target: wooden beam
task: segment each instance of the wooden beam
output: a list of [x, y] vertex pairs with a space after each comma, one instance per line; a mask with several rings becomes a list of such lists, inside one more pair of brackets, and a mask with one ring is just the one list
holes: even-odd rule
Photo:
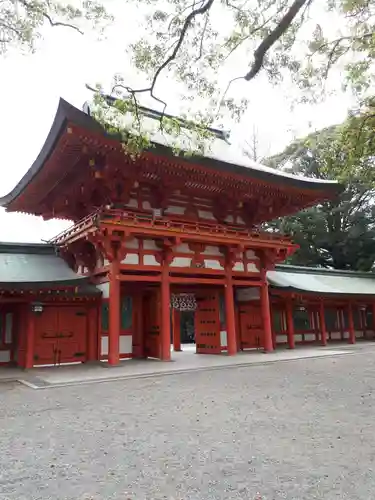
[[148, 275], [150, 276], [144, 275], [123, 274], [119, 274], [119, 279], [120, 281], [129, 282], [161, 282], [161, 275], [153, 275], [155, 276]]
[[224, 278], [216, 279], [208, 278], [192, 277], [194, 278], [186, 277], [173, 277], [173, 276], [169, 278], [169, 279], [171, 283], [180, 284], [197, 284], [224, 285], [225, 281], [225, 279]]

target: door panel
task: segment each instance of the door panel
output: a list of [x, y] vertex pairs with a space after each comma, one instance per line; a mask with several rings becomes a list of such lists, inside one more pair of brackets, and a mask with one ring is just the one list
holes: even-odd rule
[[41, 314], [36, 316], [35, 342], [34, 349], [34, 365], [51, 364], [58, 364], [70, 362], [85, 361], [86, 357], [87, 325], [87, 314], [85, 308], [77, 306], [51, 307], [46, 306]]
[[219, 293], [214, 291], [215, 292], [203, 292], [196, 295], [197, 307], [195, 314], [195, 332], [196, 352], [200, 354], [221, 354], [220, 333], [219, 302]]
[[57, 364], [58, 322], [58, 309], [54, 307], [45, 307], [42, 313], [36, 315], [35, 320], [35, 335], [34, 358], [34, 365], [47, 364]]
[[255, 304], [239, 303], [239, 321], [241, 345], [242, 349], [255, 348], [261, 348], [264, 344], [264, 337], [263, 324], [260, 305]]
[[143, 299], [143, 308], [144, 314], [143, 318], [144, 322], [144, 353], [146, 357], [161, 358], [161, 339], [160, 335], [161, 331], [161, 314], [160, 291], [156, 290], [145, 295]]
[[58, 345], [58, 364], [62, 363], [78, 361], [84, 362], [86, 358], [87, 318], [87, 313], [84, 307], [65, 307], [60, 309], [58, 315], [58, 326], [59, 330]]

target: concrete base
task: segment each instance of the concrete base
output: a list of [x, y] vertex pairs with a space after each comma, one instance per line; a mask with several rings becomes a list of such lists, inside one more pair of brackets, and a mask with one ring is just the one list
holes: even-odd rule
[[[43, 389], [47, 388], [115, 381], [138, 378], [156, 377], [202, 371], [224, 369], [234, 369], [238, 367], [248, 367], [278, 362], [296, 361], [311, 358], [317, 358], [353, 354], [364, 349], [365, 345], [362, 342], [360, 350], [355, 346], [351, 346], [345, 350], [333, 347], [329, 348], [315, 347], [299, 347], [293, 350], [282, 349], [260, 356], [260, 352], [255, 350], [239, 353], [235, 356], [219, 355], [215, 356], [205, 355], [195, 356], [194, 350], [173, 353], [173, 363], [152, 359], [142, 360], [134, 359], [124, 360], [118, 365], [112, 366], [102, 362], [91, 366], [82, 364], [67, 366], [39, 368], [32, 370], [32, 373], [18, 372], [17, 381], [35, 389]], [[366, 344], [366, 349], [375, 349], [374, 342]], [[102, 370], [103, 367], [117, 368], [114, 370]]]

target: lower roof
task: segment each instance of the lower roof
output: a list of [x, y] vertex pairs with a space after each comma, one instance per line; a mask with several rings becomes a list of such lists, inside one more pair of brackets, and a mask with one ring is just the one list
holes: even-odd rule
[[366, 296], [370, 295], [375, 297], [375, 274], [371, 273], [366, 273], [302, 267], [294, 266], [281, 265], [276, 267], [276, 270], [267, 272], [267, 280], [272, 287], [286, 291], [293, 291], [301, 293], [305, 293], [325, 295], [356, 296]]
[[88, 278], [77, 274], [70, 268], [62, 258], [58, 256], [53, 246], [44, 244], [28, 244], [0, 243], [0, 288], [5, 289], [53, 288], [71, 286], [82, 286], [88, 283]]

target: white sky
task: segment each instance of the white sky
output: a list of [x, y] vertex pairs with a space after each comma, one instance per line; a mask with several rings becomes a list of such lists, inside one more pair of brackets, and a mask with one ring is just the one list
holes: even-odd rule
[[[132, 31], [132, 16], [127, 16], [107, 30], [107, 39], [98, 43], [92, 36], [82, 36], [66, 29], [49, 29], [35, 54], [22, 55], [15, 53], [0, 57], [0, 107], [1, 111], [0, 130], [1, 143], [0, 186], [0, 196], [7, 194], [27, 171], [38, 154], [50, 129], [60, 96], [79, 108], [92, 96], [85, 88], [86, 83], [94, 84], [100, 82], [109, 85], [114, 73], [127, 71], [129, 79], [132, 75], [128, 59], [124, 51], [127, 41], [123, 35]], [[233, 91], [250, 96], [250, 106], [240, 125], [232, 129], [232, 136], [242, 143], [250, 138], [255, 124], [259, 135], [262, 154], [278, 153], [293, 137], [303, 135], [312, 129], [316, 129], [344, 120], [350, 102], [348, 98], [340, 95], [319, 106], [302, 106], [291, 112], [283, 87], [275, 88], [268, 84], [263, 76], [250, 83], [239, 83]], [[0, 208], [0, 241], [36, 242], [50, 238], [66, 227], [67, 222], [55, 221], [45, 222], [40, 218], [18, 214], [7, 213]], [[159, 81], [160, 92], [167, 96], [172, 108], [178, 107], [178, 102], [173, 99], [173, 84], [166, 78]]]

